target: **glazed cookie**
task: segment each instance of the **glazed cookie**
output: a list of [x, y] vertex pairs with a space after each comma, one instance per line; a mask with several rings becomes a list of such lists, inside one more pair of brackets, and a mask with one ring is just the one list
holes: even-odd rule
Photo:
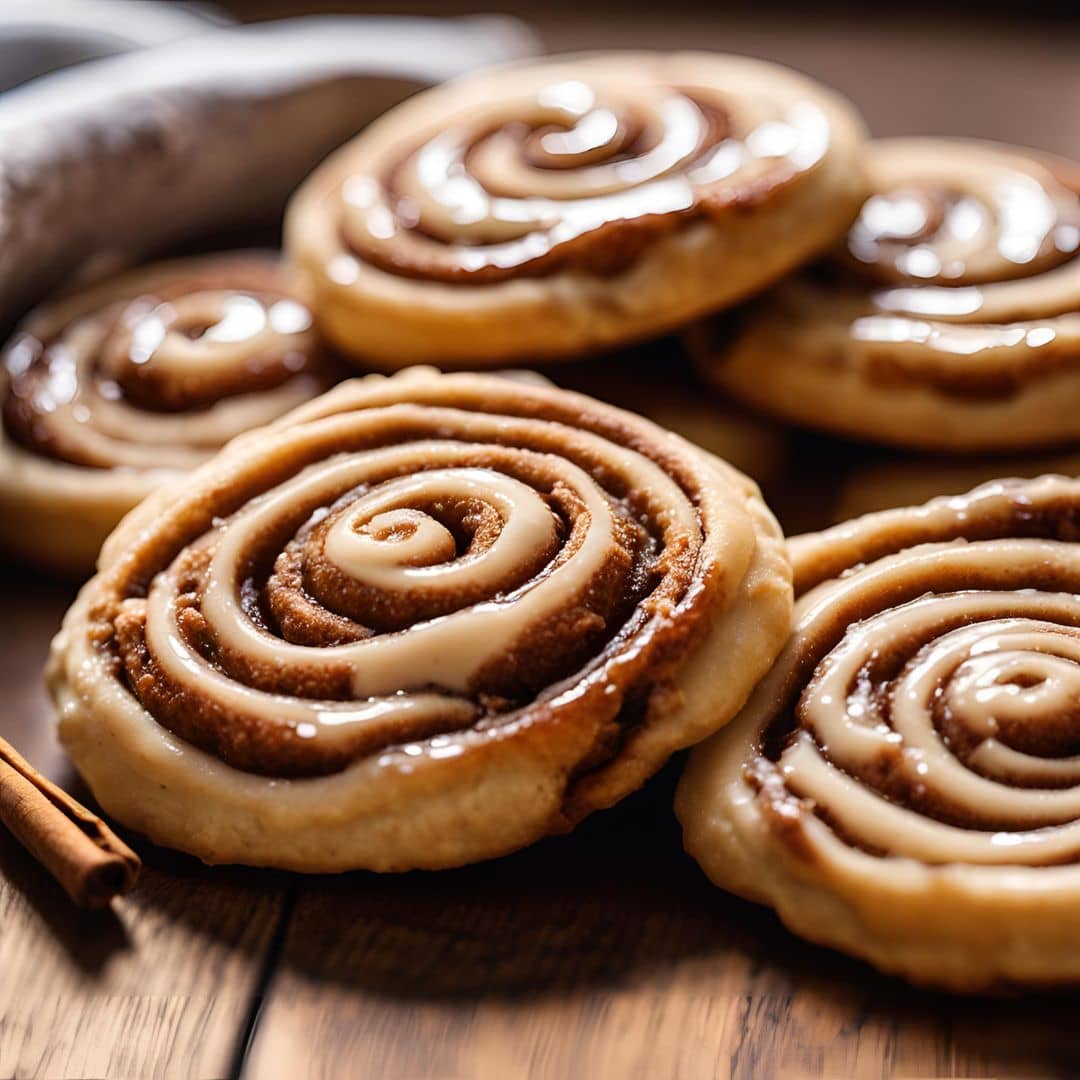
[[320, 871], [449, 867], [502, 854], [572, 825], [638, 787], [674, 752], [714, 732], [734, 715], [782, 645], [790, 625], [790, 567], [779, 530], [751, 482], [716, 458], [639, 418], [579, 395], [527, 381], [417, 370], [349, 382], [266, 429], [240, 437], [204, 468], [138, 507], [105, 544], [98, 575], [84, 588], [54, 644], [48, 680], [60, 714], [60, 738], [103, 807], [120, 822], [204, 859]]
[[526, 359], [570, 357], [652, 335], [747, 297], [835, 243], [852, 221], [866, 191], [860, 164], [863, 127], [850, 104], [802, 75], [761, 61], [720, 55], [631, 53], [581, 56], [496, 68], [424, 92], [393, 110], [321, 165], [293, 199], [286, 220], [286, 248], [312, 274], [320, 326], [337, 346], [368, 366], [390, 371], [418, 361], [451, 366], [498, 366]]
[[1080, 480], [1049, 476], [1032, 481], [1003, 481], [914, 508], [884, 512], [791, 541], [797, 593], [794, 634], [778, 661], [732, 725], [694, 752], [676, 798], [687, 849], [720, 886], [774, 907], [788, 927], [811, 940], [843, 950], [916, 982], [966, 991], [1080, 980]]
[[251, 252], [194, 258], [147, 267], [65, 296], [32, 312], [4, 350], [0, 372], [3, 421], [0, 433], [0, 544], [25, 560], [54, 571], [82, 575], [91, 571], [101, 543], [123, 515], [152, 491], [204, 461], [236, 434], [274, 419], [328, 388], [334, 376], [318, 345], [302, 280], [271, 254]]
[[941, 139], [894, 139], [871, 144], [867, 160], [874, 193], [847, 236], [847, 249], [831, 264], [796, 276], [762, 299], [737, 329], [717, 322], [696, 325], [687, 340], [705, 377], [743, 402], [801, 424], [902, 447], [961, 452], [1032, 449], [1077, 440], [1080, 427], [1080, 166], [993, 144]]

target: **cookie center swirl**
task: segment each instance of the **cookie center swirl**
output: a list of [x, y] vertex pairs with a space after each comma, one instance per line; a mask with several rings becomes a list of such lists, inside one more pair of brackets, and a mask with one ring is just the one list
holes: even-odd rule
[[285, 427], [239, 479], [213, 478], [216, 495], [196, 507], [174, 547], [149, 553], [112, 618], [112, 644], [129, 688], [157, 722], [240, 769], [282, 777], [334, 773], [365, 757], [420, 740], [474, 738], [521, 723], [566, 716], [586, 761], [614, 753], [643, 708], [637, 700], [696, 641], [728, 579], [720, 573], [719, 552], [740, 572], [753, 550], [747, 522], [737, 518], [705, 540], [702, 503], [712, 496], [686, 468], [679, 443], [589, 414], [581, 398], [495, 380], [419, 375], [365, 387], [371, 407]]
[[[1013, 591], [999, 596], [946, 595], [913, 602], [855, 627], [818, 670], [796, 707], [799, 731], [777, 761], [791, 793], [813, 802], [815, 812], [846, 836], [868, 848], [938, 862], [963, 861], [979, 863], [1072, 861], [1080, 852], [1080, 631], [1080, 603], [1072, 596]], [[915, 653], [901, 664], [896, 652], [913, 648]]]
[[312, 316], [304, 305], [288, 299], [216, 291], [194, 293], [155, 305], [142, 315], [143, 303], [136, 302], [120, 317], [112, 333], [100, 343], [102, 376], [113, 378], [127, 396], [148, 408], [163, 410], [197, 408], [264, 377], [285, 377], [306, 366], [304, 335], [311, 330]]
[[140, 272], [33, 314], [4, 354], [8, 383], [4, 404], [4, 427], [13, 440], [41, 455], [88, 467], [189, 468], [241, 431], [265, 423], [308, 398], [329, 383], [306, 304], [288, 294], [289, 278], [270, 260], [238, 258], [175, 264], [181, 269]]
[[1061, 760], [1047, 768], [1036, 761], [1032, 766], [1022, 760], [1024, 756], [1065, 759], [1080, 753], [1080, 645], [1077, 634], [1046, 624], [1018, 625], [1014, 623], [1001, 626], [999, 636], [989, 644], [998, 655], [970, 655], [958, 670], [948, 695], [946, 721], [957, 728], [948, 735], [953, 745], [962, 746], [965, 730], [978, 742], [973, 757], [981, 771], [1005, 774], [1006, 768], [1032, 776], [1041, 771], [1050, 778], [1059, 772], [1080, 781], [1078, 762]]
[[[385, 589], [405, 590], [418, 586], [447, 590], [480, 588], [494, 595], [517, 571], [520, 564], [554, 548], [557, 538], [556, 522], [551, 510], [537, 493], [519, 481], [485, 470], [434, 470], [418, 477], [403, 478], [361, 499], [331, 527], [325, 538], [324, 554], [337, 567], [358, 582]], [[481, 502], [495, 511], [499, 526], [491, 544], [454, 562], [458, 546], [451, 530], [424, 512], [407, 508], [417, 502], [441, 506], [449, 502]]]
[[[791, 107], [747, 106], [710, 90], [602, 78], [592, 82], [560, 80], [479, 103], [460, 116], [451, 115], [416, 144], [404, 149], [390, 138], [361, 155], [340, 190], [341, 231], [346, 249], [358, 258], [402, 275], [452, 281], [492, 282], [523, 273], [546, 274], [571, 264], [613, 273], [629, 264], [644, 244], [692, 216], [756, 202], [817, 163], [828, 143], [828, 121], [818, 107], [804, 100]], [[344, 281], [350, 272], [344, 263], [334, 273]]]
[[[779, 705], [762, 737], [763, 753], [749, 765], [747, 775], [768, 812], [806, 814], [810, 835], [823, 824], [847, 842], [872, 853], [906, 856], [930, 863], [1051, 865], [1080, 859], [1080, 605], [1076, 543], [1055, 538], [1072, 530], [1076, 494], [1063, 498], [1064, 478], [1048, 478], [1023, 493], [989, 488], [926, 508], [882, 516], [878, 533], [869, 518], [851, 528], [866, 555], [892, 537], [896, 551], [814, 589], [802, 599], [800, 620], [788, 659], [787, 705]], [[972, 536], [970, 543], [942, 542], [902, 547], [906, 529], [928, 540], [931, 534]], [[1011, 538], [1009, 533], [1037, 533], [1055, 539]]]
[[[1050, 786], [1080, 782], [1080, 760], [1069, 760], [1080, 747], [1080, 636], [1080, 606], [1070, 598], [1015, 593], [1003, 598], [953, 595], [916, 603], [863, 623], [839, 645], [799, 701], [799, 723], [828, 748], [831, 760], [847, 771], [874, 770], [902, 738], [905, 756], [916, 760], [922, 799], [932, 798], [966, 821], [973, 816], [1006, 820], [1024, 812], [1037, 818], [1048, 799], [1016, 792], [1003, 785]], [[915, 651], [899, 670], [894, 670], [899, 649]], [[1061, 625], [1038, 618], [1047, 614], [1062, 620]], [[971, 777], [969, 769], [994, 784]], [[977, 626], [964, 625], [974, 617], [981, 620]]]
[[[508, 641], [520, 640], [527, 630], [558, 616], [566, 601], [582, 593], [611, 560], [616, 542], [613, 509], [579, 468], [562, 463], [562, 482], [571, 484], [581, 502], [581, 536], [572, 555], [551, 566], [519, 595], [503, 595], [500, 587], [517, 567], [551, 551], [555, 540], [554, 518], [539, 496], [512, 478], [492, 477], [479, 470], [438, 471], [377, 486], [321, 536], [322, 556], [359, 586], [377, 590], [442, 592], [451, 602], [463, 595], [474, 601], [453, 619], [430, 619], [411, 627], [409, 634], [372, 636], [311, 654], [307, 646], [282, 641], [252, 621], [244, 610], [240, 586], [248, 551], [259, 536], [272, 529], [284, 503], [305, 502], [328, 489], [363, 481], [364, 467], [348, 461], [290, 485], [274, 499], [240, 515], [225, 529], [207, 574], [201, 610], [225, 651], [243, 655], [246, 666], [273, 671], [275, 680], [301, 685], [313, 663], [349, 671], [348, 692], [356, 697], [385, 695], [427, 686], [464, 693], [475, 689], [479, 674], [498, 659]], [[402, 513], [410, 513], [412, 538], [392, 543], [355, 531], [370, 511], [438, 491], [442, 499], [477, 491], [505, 517], [497, 538], [482, 552], [430, 566], [402, 566], [395, 556], [400, 544], [422, 556], [432, 555], [431, 540], [446, 554], [446, 530], [431, 519], [397, 506], [392, 510], [400, 525]], [[152, 593], [148, 625], [150, 640], [161, 628], [160, 648], [168, 655], [175, 626], [169, 590], [159, 590], [160, 606]], [[415, 458], [415, 449], [374, 454], [364, 465]], [[493, 590], [484, 601], [475, 602], [475, 594]], [[427, 448], [452, 455], [452, 446]], [[420, 550], [414, 543], [422, 530]]]
[[[838, 261], [841, 280], [829, 289], [841, 318], [850, 318], [851, 358], [871, 379], [895, 383], [929, 385], [940, 393], [989, 399], [1007, 397], [1080, 361], [1080, 182], [1066, 163], [1043, 162], [1028, 153], [981, 144], [926, 140], [888, 140], [873, 148], [870, 156], [871, 180], [877, 191], [864, 205]], [[814, 310], [818, 293], [799, 299], [807, 312]]]

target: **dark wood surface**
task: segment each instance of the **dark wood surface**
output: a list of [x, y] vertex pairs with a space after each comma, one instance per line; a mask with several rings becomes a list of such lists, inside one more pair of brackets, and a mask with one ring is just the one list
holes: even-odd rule
[[[80, 914], [8, 838], [0, 834], [0, 1076], [495, 1077], [674, 1077], [1071, 1075], [1080, 1065], [1076, 996], [1020, 1000], [957, 1000], [923, 993], [791, 937], [770, 914], [715, 891], [681, 850], [670, 798], [681, 762], [676, 761], [644, 791], [564, 837], [503, 860], [453, 873], [391, 877], [357, 874], [328, 879], [211, 869], [137, 841], [148, 865], [138, 889], [108, 913]], [[1080, 68], [1074, 24], [904, 17], [877, 24], [866, 15], [681, 16], [651, 13], [576, 15], [567, 7], [541, 20], [545, 40], [556, 49], [636, 45], [721, 47], [782, 59], [856, 95], [878, 133], [929, 131], [996, 136], [1080, 156]], [[0, 579], [0, 730], [41, 768], [80, 791], [56, 742], [39, 671], [71, 590], [10, 569]], [[800, 469], [776, 495], [787, 524], [800, 529], [824, 521], [837, 475], [863, 452], [802, 439], [791, 456]], [[244, 14], [289, 13], [304, 4], [239, 4]]]

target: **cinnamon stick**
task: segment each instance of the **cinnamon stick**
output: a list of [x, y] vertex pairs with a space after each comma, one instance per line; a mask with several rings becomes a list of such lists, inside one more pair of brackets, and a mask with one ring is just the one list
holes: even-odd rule
[[102, 907], [134, 885], [141, 867], [140, 859], [102, 820], [38, 772], [4, 740], [0, 738], [0, 821], [56, 879], [76, 904], [86, 907]]

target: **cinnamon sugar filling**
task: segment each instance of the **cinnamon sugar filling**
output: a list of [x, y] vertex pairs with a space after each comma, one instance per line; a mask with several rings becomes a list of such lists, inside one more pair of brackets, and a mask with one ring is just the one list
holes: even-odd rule
[[311, 315], [289, 274], [271, 257], [221, 256], [150, 268], [43, 307], [31, 314], [4, 351], [3, 427], [10, 440], [37, 455], [87, 468], [191, 468], [237, 433], [270, 420], [328, 387], [336, 374], [314, 338]]
[[[541, 277], [568, 270], [609, 277], [627, 270], [662, 237], [695, 221], [752, 212], [812, 167], [820, 156], [818, 117], [808, 102], [789, 114], [743, 117], [739, 102], [706, 87], [615, 84], [610, 78], [595, 86], [580, 81], [559, 105], [560, 84], [506, 100], [495, 99], [466, 120], [448, 118], [444, 127], [408, 149], [395, 148], [353, 170], [332, 198], [328, 212], [337, 216], [340, 249], [395, 276], [459, 284], [490, 284], [520, 277]], [[783, 150], [773, 149], [762, 135], [784, 131]]]
[[238, 769], [273, 776], [314, 776], [338, 771], [364, 756], [439, 734], [452, 740], [518, 723], [574, 724], [593, 734], [576, 768], [585, 771], [611, 760], [634, 725], [645, 721], [735, 583], [704, 552], [696, 452], [667, 437], [643, 437], [644, 429], [582, 399], [557, 393], [446, 393], [444, 382], [412, 383], [399, 404], [393, 393], [372, 394], [372, 408], [318, 418], [275, 433], [260, 458], [192, 503], [182, 522], [135, 551], [115, 585], [115, 602], [97, 613], [129, 689], [160, 724]]
[[804, 859], [819, 857], [806, 823], [815, 819], [848, 845], [875, 856], [906, 855], [930, 863], [968, 862], [1055, 865], [1080, 860], [1080, 558], [1075, 542], [1080, 482], [1052, 477], [1035, 482], [989, 485], [961, 498], [936, 500], [925, 507], [880, 514], [796, 542], [795, 562], [804, 589], [823, 581], [805, 595], [792, 643], [780, 663], [785, 676], [775, 684], [769, 712], [743, 773], [773, 831]]

